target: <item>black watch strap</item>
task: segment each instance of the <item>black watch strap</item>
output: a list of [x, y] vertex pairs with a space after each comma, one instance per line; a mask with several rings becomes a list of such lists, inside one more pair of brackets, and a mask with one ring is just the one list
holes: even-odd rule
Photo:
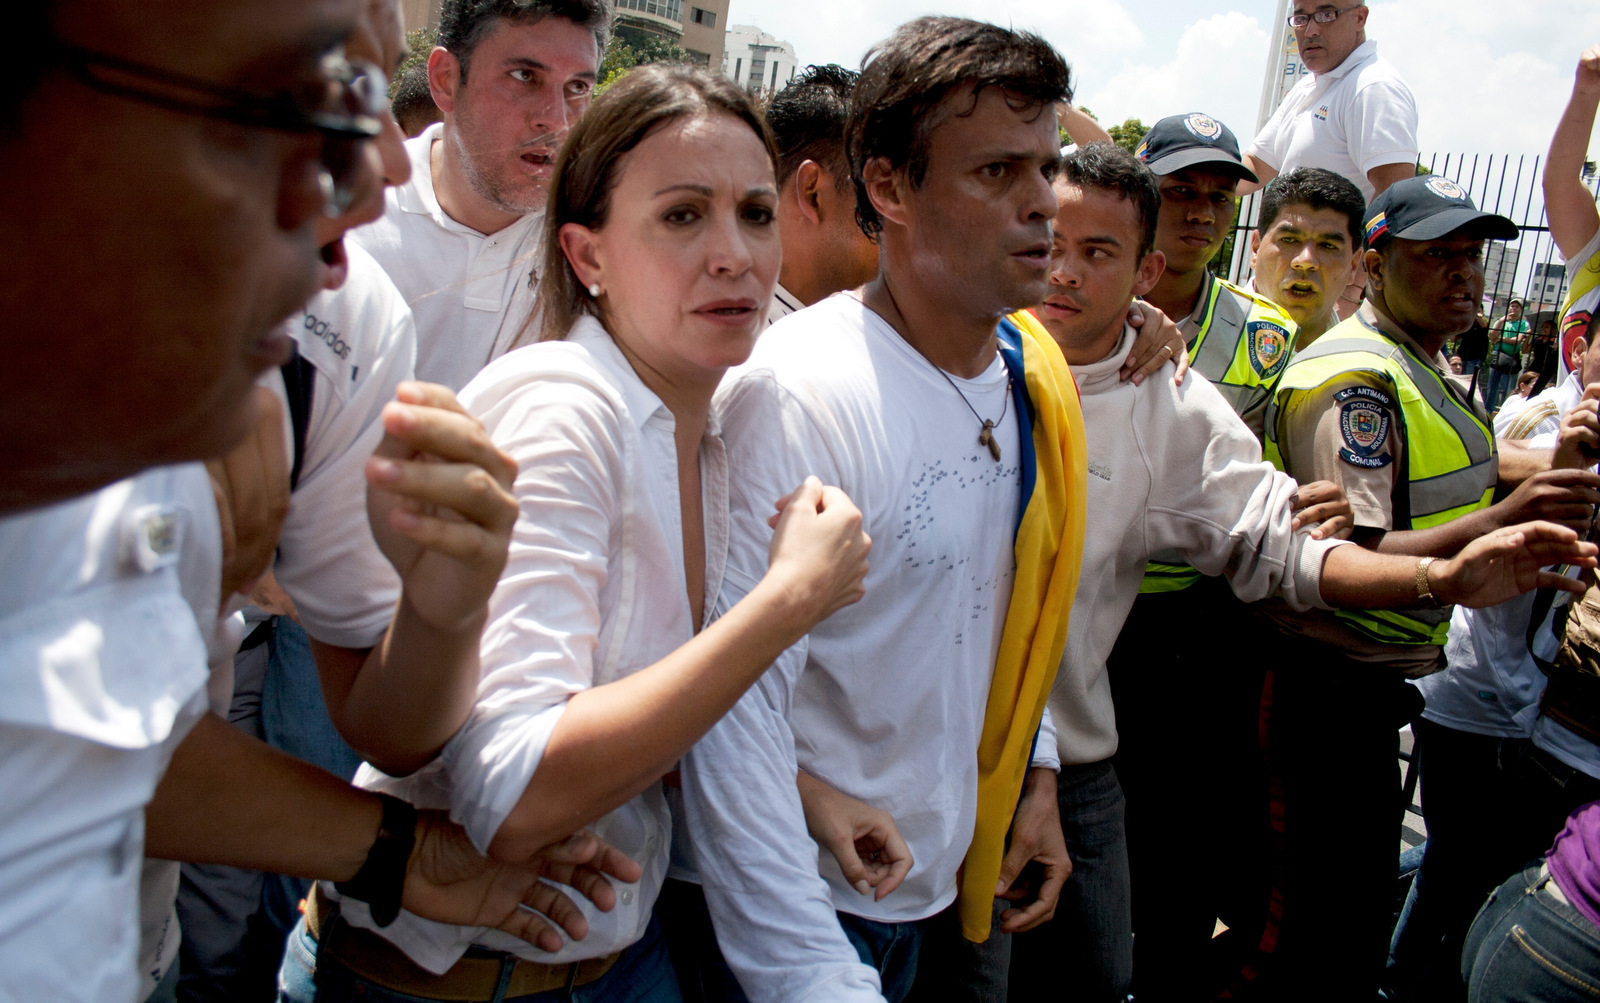
[[341, 896], [355, 899], [366, 903], [373, 921], [380, 927], [388, 927], [399, 914], [407, 865], [414, 843], [417, 812], [414, 806], [398, 798], [379, 793], [382, 804], [382, 820], [376, 837], [360, 870], [349, 881], [335, 882], [335, 888]]

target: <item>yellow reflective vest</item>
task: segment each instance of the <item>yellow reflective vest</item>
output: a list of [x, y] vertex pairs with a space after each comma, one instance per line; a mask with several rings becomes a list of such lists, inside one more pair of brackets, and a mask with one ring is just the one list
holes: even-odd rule
[[[1403, 443], [1404, 469], [1398, 471], [1392, 494], [1393, 525], [1396, 530], [1425, 529], [1491, 505], [1499, 473], [1493, 432], [1463, 392], [1408, 346], [1393, 340], [1357, 314], [1333, 328], [1293, 358], [1268, 406], [1266, 458], [1281, 469], [1285, 468], [1276, 443], [1278, 416], [1294, 394], [1314, 389], [1347, 372], [1368, 372], [1390, 386], [1402, 417], [1396, 433]], [[1443, 645], [1448, 631], [1450, 610], [1336, 611], [1336, 615], [1349, 626], [1381, 642], [1392, 644]]]
[[[1210, 275], [1201, 293], [1203, 306], [1199, 332], [1189, 346], [1192, 370], [1208, 379], [1242, 420], [1267, 408], [1273, 391], [1286, 368], [1297, 333], [1296, 324], [1276, 304], [1227, 281]], [[1140, 593], [1180, 591], [1193, 585], [1202, 575], [1175, 553], [1153, 554], [1140, 587]]]

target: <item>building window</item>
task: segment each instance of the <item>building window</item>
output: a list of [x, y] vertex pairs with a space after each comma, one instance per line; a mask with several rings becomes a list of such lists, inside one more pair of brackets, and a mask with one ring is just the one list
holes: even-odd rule
[[734, 81], [738, 82], [742, 68], [742, 57], [736, 59], [735, 71], [733, 77]]
[[753, 92], [760, 90], [765, 73], [766, 64], [763, 52], [752, 58], [747, 84], [749, 89]]
[[716, 24], [716, 12], [707, 10], [697, 7], [691, 7], [691, 14], [690, 19], [694, 24], [701, 25], [708, 28], [714, 28]]
[[616, 0], [615, 6], [619, 9], [632, 10], [654, 15], [682, 23], [682, 0]]

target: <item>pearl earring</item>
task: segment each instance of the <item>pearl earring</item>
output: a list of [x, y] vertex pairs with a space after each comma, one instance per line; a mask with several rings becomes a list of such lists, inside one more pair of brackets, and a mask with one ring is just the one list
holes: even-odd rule
[[594, 283], [589, 285], [587, 290], [590, 296], [597, 299], [601, 293], [601, 288], [598, 283]]

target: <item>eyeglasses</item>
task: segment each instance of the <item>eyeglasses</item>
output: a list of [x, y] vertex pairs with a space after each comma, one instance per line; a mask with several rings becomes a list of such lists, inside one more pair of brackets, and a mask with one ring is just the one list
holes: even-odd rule
[[341, 53], [331, 53], [323, 59], [320, 93], [260, 92], [205, 80], [55, 40], [51, 41], [57, 60], [69, 68], [84, 84], [100, 92], [168, 109], [248, 126], [294, 133], [320, 132], [323, 142], [319, 177], [326, 215], [333, 218], [345, 212], [354, 201], [362, 165], [362, 144], [382, 132], [382, 117], [388, 109], [388, 81], [382, 69], [370, 62], [346, 60]]
[[1291, 27], [1298, 28], [1304, 27], [1313, 20], [1320, 24], [1326, 24], [1334, 22], [1340, 14], [1367, 6], [1363, 3], [1344, 8], [1326, 8], [1317, 10], [1309, 14], [1297, 13], [1289, 16], [1286, 20]]

